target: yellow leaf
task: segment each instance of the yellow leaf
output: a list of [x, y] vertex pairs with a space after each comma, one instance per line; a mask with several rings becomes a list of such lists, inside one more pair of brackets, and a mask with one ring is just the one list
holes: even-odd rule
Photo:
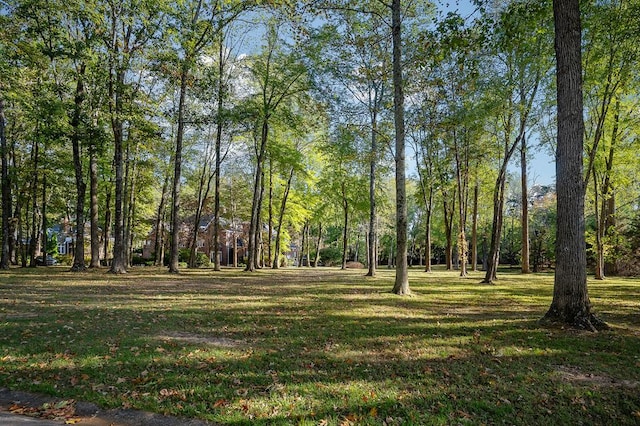
[[369, 415], [372, 417], [377, 417], [378, 411], [376, 407], [372, 407], [369, 413]]

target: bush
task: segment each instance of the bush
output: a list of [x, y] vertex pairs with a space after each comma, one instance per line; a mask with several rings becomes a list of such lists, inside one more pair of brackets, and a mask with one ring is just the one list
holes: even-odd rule
[[320, 250], [320, 258], [325, 266], [333, 266], [341, 264], [342, 258], [342, 252], [339, 248], [333, 247], [327, 247]]

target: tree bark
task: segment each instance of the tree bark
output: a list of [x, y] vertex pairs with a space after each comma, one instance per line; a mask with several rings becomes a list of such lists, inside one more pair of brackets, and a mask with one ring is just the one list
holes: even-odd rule
[[[284, 191], [279, 214], [276, 234], [274, 256], [274, 260], [272, 266], [273, 269], [278, 269], [280, 265], [280, 257], [281, 241], [280, 241], [286, 206], [287, 201], [290, 190], [291, 185], [294, 174], [294, 168], [291, 168], [288, 180]], [[302, 257], [300, 255], [300, 260]]]
[[91, 255], [89, 268], [100, 268], [100, 253], [98, 204], [98, 169], [97, 148], [94, 141], [90, 141], [89, 153], [90, 189], [90, 229], [91, 245], [90, 247]]
[[343, 213], [343, 231], [342, 252], [341, 269], [344, 270], [346, 269], [347, 258], [348, 240], [348, 222], [349, 216], [348, 211], [349, 205], [348, 200], [346, 196], [346, 192], [345, 183], [343, 182], [341, 186], [342, 191]]
[[[71, 271], [79, 272], [86, 270], [85, 260], [84, 235], [85, 222], [84, 215], [84, 209], [86, 193], [86, 184], [83, 177], [83, 171], [81, 153], [81, 120], [82, 106], [85, 96], [85, 92], [83, 80], [86, 67], [84, 63], [79, 67], [78, 77], [74, 99], [74, 109], [71, 121], [72, 132], [71, 137], [76, 187], [76, 226], [74, 250], [74, 259]], [[44, 243], [46, 247], [46, 239]]]
[[322, 223], [320, 222], [318, 226], [318, 235], [316, 245], [316, 254], [313, 266], [318, 268], [318, 264], [320, 260], [320, 251], [322, 239]]
[[522, 207], [521, 220], [521, 226], [522, 230], [521, 237], [522, 242], [521, 265], [521, 271], [524, 275], [530, 273], [530, 252], [529, 229], [529, 208], [527, 170], [527, 138], [523, 136], [521, 143], [520, 153], [521, 173], [521, 203]]
[[2, 198], [2, 247], [0, 257], [0, 269], [9, 269], [10, 261], [10, 243], [9, 245], [11, 231], [10, 227], [11, 211], [12, 204], [11, 201], [11, 183], [8, 166], [9, 162], [9, 152], [7, 144], [5, 131], [6, 123], [4, 111], [4, 99], [0, 96], [0, 146], [1, 168]]
[[[38, 239], [40, 238], [40, 234], [38, 231], [37, 210], [38, 188], [39, 157], [39, 142], [36, 138], [32, 152], [33, 168], [33, 175], [34, 177], [31, 186], [31, 197], [32, 195], [31, 204], [31, 238], [29, 246], [30, 263], [29, 267], [36, 267], [37, 245]], [[44, 179], [44, 170], [42, 173]]]
[[223, 83], [224, 65], [225, 65], [224, 56], [224, 45], [223, 47], [224, 32], [219, 29], [218, 83], [218, 93], [216, 127], [215, 156], [215, 167], [214, 172], [215, 176], [214, 187], [214, 231], [213, 246], [215, 251], [214, 262], [214, 271], [221, 271], [220, 259], [217, 253], [220, 245], [219, 237], [220, 231], [220, 181], [222, 158], [221, 159], [222, 134], [224, 127], [223, 115], [224, 103], [226, 96], [225, 87]]
[[372, 130], [371, 135], [369, 183], [369, 192], [370, 210], [369, 219], [368, 242], [368, 271], [366, 276], [375, 277], [376, 273], [376, 236], [377, 232], [376, 227], [377, 222], [376, 217], [377, 212], [376, 207], [375, 186], [376, 182], [377, 148], [377, 119], [378, 97], [378, 90], [374, 90], [374, 108], [371, 117]]
[[104, 245], [104, 250], [103, 248], [105, 262], [108, 258], [110, 234], [112, 218], [111, 203], [112, 192], [111, 183], [107, 188], [106, 192], [105, 209], [104, 229], [103, 233]]
[[479, 184], [476, 179], [476, 182], [474, 187], [473, 204], [472, 230], [471, 243], [471, 257], [472, 271], [477, 271], [478, 257], [478, 235], [477, 231], [478, 223], [478, 210], [479, 188]]
[[155, 224], [155, 231], [156, 229], [154, 245], [155, 261], [155, 266], [163, 266], [164, 262], [164, 226], [166, 211], [166, 205], [169, 194], [169, 184], [170, 178], [169, 174], [166, 173], [162, 188], [161, 197], [157, 212]]
[[396, 204], [396, 237], [397, 241], [396, 258], [396, 272], [393, 293], [400, 295], [410, 295], [407, 260], [407, 211], [405, 165], [405, 142], [403, 76], [402, 61], [401, 9], [401, 0], [392, 0], [391, 7], [392, 16], [393, 68], [394, 104], [395, 148]]
[[557, 144], [556, 155], [557, 201], [556, 266], [554, 281], [553, 299], [550, 307], [543, 319], [543, 323], [561, 323], [592, 331], [608, 328], [606, 324], [592, 314], [587, 289], [584, 209], [585, 187], [583, 176], [583, 142], [584, 134], [582, 82], [580, 9], [578, 0], [553, 0], [554, 11], [557, 91]]
[[119, 68], [116, 72], [115, 81], [110, 80], [110, 88], [112, 103], [112, 127], [114, 138], [114, 156], [115, 178], [114, 222], [114, 243], [113, 254], [110, 272], [117, 274], [126, 273], [125, 253], [124, 230], [123, 204], [124, 188], [123, 178], [124, 174], [123, 165], [123, 123], [121, 118], [123, 113], [122, 98], [123, 94], [121, 92], [124, 85], [124, 71]]
[[182, 153], [182, 149], [184, 133], [184, 112], [186, 100], [188, 73], [189, 65], [185, 62], [182, 66], [180, 77], [180, 88], [178, 110], [178, 117], [175, 152], [174, 157], [174, 174], [172, 192], [171, 227], [171, 247], [169, 263], [169, 273], [179, 273], [179, 221], [181, 177]]
[[259, 149], [257, 150], [256, 167], [254, 178], [254, 183], [250, 223], [248, 239], [247, 254], [247, 260], [246, 271], [254, 271], [256, 268], [257, 255], [256, 235], [258, 231], [259, 224], [260, 196], [261, 189], [262, 167], [265, 155], [269, 129], [268, 116], [263, 117]]
[[443, 191], [443, 209], [445, 229], [445, 256], [446, 270], [453, 270], [453, 224], [455, 209], [455, 201], [450, 202], [447, 199], [448, 194], [447, 191]]

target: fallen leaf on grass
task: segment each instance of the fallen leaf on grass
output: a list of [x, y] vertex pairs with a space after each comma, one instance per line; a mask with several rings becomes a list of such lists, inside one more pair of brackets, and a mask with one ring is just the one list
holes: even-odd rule
[[228, 401], [224, 399], [218, 399], [213, 405], [214, 409], [215, 408], [223, 407], [228, 405]]

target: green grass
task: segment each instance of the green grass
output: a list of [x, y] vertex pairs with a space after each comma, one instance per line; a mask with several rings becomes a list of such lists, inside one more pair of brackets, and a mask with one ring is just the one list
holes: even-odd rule
[[99, 271], [72, 274], [61, 267], [0, 271], [0, 386], [94, 402], [105, 408], [124, 407], [203, 419], [225, 424], [421, 424], [640, 424], [640, 280], [612, 279], [602, 282], [590, 281], [590, 296], [595, 312], [612, 326], [612, 331], [593, 333], [541, 328], [537, 323], [551, 302], [553, 276], [502, 274], [497, 286], [481, 285], [479, 273], [462, 280], [455, 272], [437, 271], [428, 275], [416, 269], [409, 272], [413, 297], [399, 297], [390, 293], [394, 272], [380, 269], [378, 278], [364, 278], [361, 271], [340, 271], [335, 269], [262, 271], [252, 274], [235, 271], [185, 270], [178, 277], [153, 268], [135, 268], [127, 275], [115, 276]]

